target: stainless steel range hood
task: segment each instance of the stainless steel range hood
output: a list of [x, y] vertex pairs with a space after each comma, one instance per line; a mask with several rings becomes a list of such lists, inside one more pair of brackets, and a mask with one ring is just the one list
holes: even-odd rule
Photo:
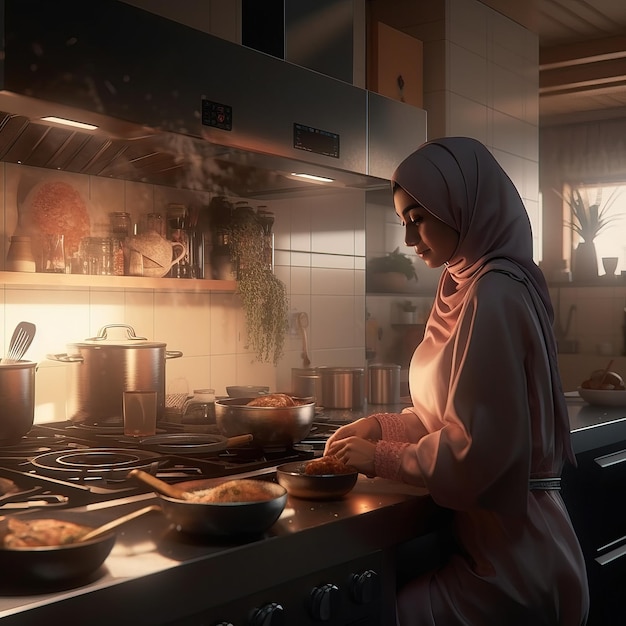
[[[53, 169], [253, 197], [314, 189], [311, 183], [298, 181], [291, 173], [302, 172], [332, 178], [336, 187], [375, 189], [385, 185], [396, 164], [426, 138], [426, 112], [196, 30], [114, 0], [92, 0], [86, 17], [83, 0], [4, 0], [0, 2], [5, 51], [0, 68], [0, 160]], [[49, 115], [97, 124], [97, 131], [78, 130], [41, 120]]]

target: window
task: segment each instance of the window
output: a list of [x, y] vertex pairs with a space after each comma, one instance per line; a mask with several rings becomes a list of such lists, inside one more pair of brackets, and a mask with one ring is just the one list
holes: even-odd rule
[[[577, 185], [573, 190], [578, 190], [587, 207], [596, 203], [604, 213], [604, 217], [609, 223], [600, 232], [594, 240], [598, 261], [598, 274], [601, 276], [607, 273], [603, 264], [607, 264], [609, 274], [612, 269], [607, 261], [603, 262], [603, 258], [617, 257], [616, 275], [626, 270], [626, 184], [590, 184], [586, 185]], [[577, 233], [568, 228], [565, 235], [570, 239], [572, 251], [582, 239]], [[564, 202], [564, 220], [566, 224], [572, 221], [571, 208]], [[568, 199], [571, 193], [567, 190], [564, 195]]]

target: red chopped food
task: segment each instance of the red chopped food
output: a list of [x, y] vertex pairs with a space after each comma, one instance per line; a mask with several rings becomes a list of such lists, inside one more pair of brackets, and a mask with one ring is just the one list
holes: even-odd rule
[[352, 473], [358, 471], [353, 466], [346, 464], [334, 455], [327, 455], [318, 459], [308, 462], [305, 467], [305, 474], [312, 475], [331, 475]]

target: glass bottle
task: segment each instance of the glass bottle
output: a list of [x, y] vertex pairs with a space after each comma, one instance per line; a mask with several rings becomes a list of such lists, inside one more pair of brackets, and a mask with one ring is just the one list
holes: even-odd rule
[[187, 211], [185, 205], [175, 204], [169, 204], [167, 211], [167, 237], [170, 241], [179, 243], [183, 245], [185, 249], [185, 256], [179, 261], [172, 266], [168, 276], [174, 278], [192, 278], [192, 271], [189, 256], [189, 237], [187, 227]]

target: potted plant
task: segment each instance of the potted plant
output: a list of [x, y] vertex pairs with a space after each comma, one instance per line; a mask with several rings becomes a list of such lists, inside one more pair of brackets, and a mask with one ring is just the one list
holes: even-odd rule
[[406, 324], [414, 324], [416, 320], [417, 305], [413, 302], [409, 300], [405, 300], [399, 303], [400, 313], [400, 322]]
[[588, 280], [598, 278], [598, 267], [597, 254], [594, 241], [597, 236], [623, 217], [623, 214], [608, 214], [617, 196], [617, 189], [612, 193], [606, 202], [602, 205], [602, 188], [598, 187], [595, 198], [591, 203], [584, 188], [583, 193], [577, 188], [572, 189], [568, 197], [559, 194], [571, 209], [571, 219], [565, 221], [565, 225], [582, 239], [573, 251], [572, 264], [572, 273], [574, 280]]
[[267, 250], [263, 235], [264, 218], [249, 207], [234, 211], [228, 225], [230, 254], [233, 265], [236, 269], [239, 292], [246, 320], [248, 340], [248, 346], [256, 355], [257, 360], [277, 364], [283, 353], [284, 340], [288, 329], [288, 313], [289, 305], [285, 285], [274, 274], [267, 262]]
[[413, 263], [408, 256], [400, 252], [398, 247], [393, 251], [383, 256], [370, 259], [367, 264], [367, 281], [368, 291], [375, 292], [404, 292], [409, 290], [409, 281], [417, 281], [417, 274]]

